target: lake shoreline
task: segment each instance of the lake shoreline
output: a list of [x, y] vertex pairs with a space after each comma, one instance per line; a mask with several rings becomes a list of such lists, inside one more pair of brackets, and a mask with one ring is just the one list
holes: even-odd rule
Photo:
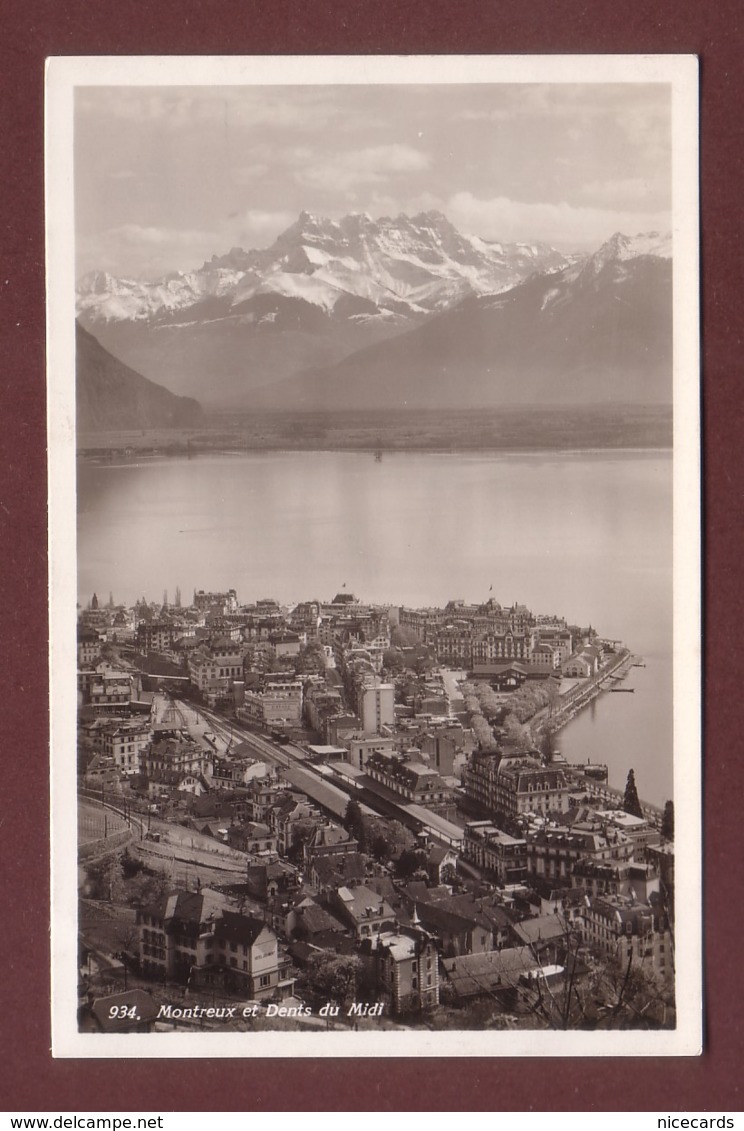
[[81, 432], [77, 438], [78, 457], [83, 459], [110, 458], [109, 453], [167, 456], [284, 451], [364, 452], [383, 455], [398, 452], [437, 452], [503, 454], [550, 451], [581, 453], [589, 451], [642, 451], [672, 450], [672, 406], [604, 406], [568, 408], [544, 406], [528, 409], [508, 407], [497, 409], [385, 413], [340, 413], [213, 414], [200, 425], [188, 428], [108, 430]]

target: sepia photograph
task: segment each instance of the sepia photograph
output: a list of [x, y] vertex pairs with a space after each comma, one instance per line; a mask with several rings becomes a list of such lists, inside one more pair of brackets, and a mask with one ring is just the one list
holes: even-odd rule
[[697, 60], [691, 56], [59, 57], [48, 62], [46, 109], [52, 823], [52, 1049], [55, 1057], [697, 1055], [702, 1048], [698, 177]]

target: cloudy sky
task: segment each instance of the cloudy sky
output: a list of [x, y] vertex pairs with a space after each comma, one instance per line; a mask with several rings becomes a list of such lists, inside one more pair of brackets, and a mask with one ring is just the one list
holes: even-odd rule
[[103, 269], [120, 276], [154, 279], [174, 270], [189, 270], [234, 246], [265, 247], [304, 210], [336, 218], [353, 211], [379, 216], [439, 208], [462, 230], [488, 239], [545, 241], [565, 250], [591, 250], [616, 231], [635, 232], [670, 227], [671, 157], [669, 85], [626, 84], [519, 85], [152, 87], [78, 88], [75, 106], [75, 176], [78, 273]]

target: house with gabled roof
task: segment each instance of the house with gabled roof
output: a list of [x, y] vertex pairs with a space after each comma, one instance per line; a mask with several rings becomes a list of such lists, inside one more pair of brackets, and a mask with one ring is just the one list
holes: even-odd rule
[[296, 892], [299, 888], [298, 870], [283, 859], [270, 862], [262, 863], [249, 863], [246, 874], [246, 880], [249, 893], [255, 898], [265, 902], [279, 895]]
[[232, 825], [227, 829], [227, 843], [232, 847], [249, 854], [256, 855], [260, 853], [277, 853], [277, 837], [265, 823], [251, 821]]
[[137, 911], [140, 964], [144, 974], [161, 979], [169, 978], [193, 986], [212, 986], [253, 999], [291, 995], [294, 983], [288, 976], [289, 962], [279, 951], [276, 933], [262, 919], [230, 910], [225, 897], [209, 888], [194, 892], [176, 889], [154, 903]]
[[306, 882], [318, 893], [329, 892], [349, 883], [364, 881], [367, 875], [367, 862], [365, 857], [356, 851], [337, 855], [327, 855], [314, 857], [305, 867]]
[[396, 925], [395, 913], [387, 901], [370, 888], [361, 884], [343, 885], [329, 895], [329, 905], [354, 932], [358, 938], [372, 937], [382, 932], [394, 929]]

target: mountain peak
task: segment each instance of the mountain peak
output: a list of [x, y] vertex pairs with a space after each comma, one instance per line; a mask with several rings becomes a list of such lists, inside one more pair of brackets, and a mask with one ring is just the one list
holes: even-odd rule
[[589, 260], [596, 262], [600, 267], [612, 260], [627, 260], [644, 256], [651, 256], [667, 259], [672, 257], [672, 242], [671, 233], [661, 233], [657, 231], [651, 231], [630, 236], [618, 231], [611, 236]]

